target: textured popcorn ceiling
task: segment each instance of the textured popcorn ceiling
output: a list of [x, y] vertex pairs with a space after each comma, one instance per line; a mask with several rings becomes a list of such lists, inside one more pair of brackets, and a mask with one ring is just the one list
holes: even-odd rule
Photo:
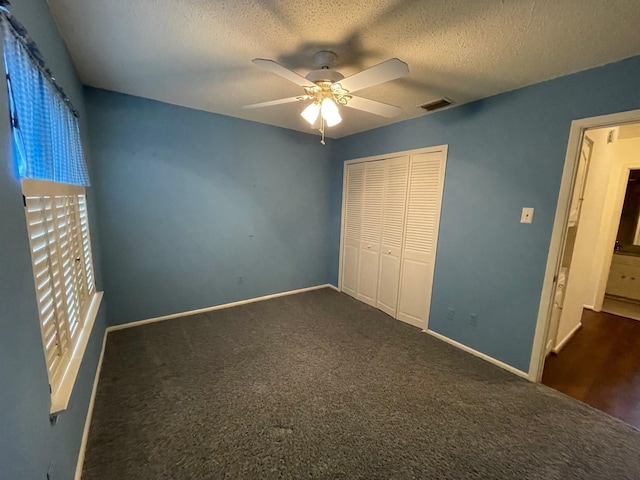
[[335, 68], [347, 76], [391, 57], [398, 57], [410, 65], [409, 77], [360, 91], [358, 95], [403, 107], [403, 115], [391, 120], [342, 107], [343, 123], [328, 130], [328, 136], [336, 138], [425, 114], [417, 105], [447, 96], [459, 104], [640, 54], [640, 2], [636, 0], [347, 0], [340, 1], [312, 0], [281, 1], [271, 0], [48, 0], [82, 79], [87, 85], [302, 131], [311, 131], [299, 114], [305, 105], [294, 103], [256, 110], [241, 110], [242, 105], [302, 94], [301, 88], [250, 63], [252, 57], [272, 58], [303, 75], [313, 68], [313, 53], [327, 48], [340, 55]]

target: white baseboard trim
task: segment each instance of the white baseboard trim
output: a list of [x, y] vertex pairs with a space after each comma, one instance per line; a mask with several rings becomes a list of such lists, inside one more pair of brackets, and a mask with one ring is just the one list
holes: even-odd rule
[[558, 343], [551, 351], [556, 354], [557, 354], [562, 350], [575, 334], [582, 326], [582, 323], [578, 323], [561, 342]]
[[337, 287], [329, 284], [320, 285], [273, 294], [214, 306], [152, 318], [108, 327], [107, 332], [115, 331], [139, 326], [182, 317], [223, 309], [276, 298], [325, 288], [330, 288], [338, 291]]
[[74, 480], [81, 480], [82, 473], [86, 450], [90, 426], [94, 407], [96, 394], [105, 350], [108, 331], [106, 329], [103, 336], [102, 348], [95, 374], [88, 408], [79, 452], [77, 462], [75, 473]]
[[443, 335], [431, 330], [424, 330], [422, 331], [440, 340], [450, 344], [464, 351], [480, 358], [520, 377], [530, 380], [528, 373], [524, 372], [496, 359], [471, 348], [463, 344], [453, 340]]

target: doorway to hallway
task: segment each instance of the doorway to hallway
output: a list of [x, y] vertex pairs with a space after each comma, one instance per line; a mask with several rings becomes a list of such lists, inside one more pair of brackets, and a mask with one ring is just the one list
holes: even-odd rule
[[[640, 222], [640, 204], [636, 210], [634, 228], [622, 225], [620, 221], [630, 176], [634, 182], [633, 169], [640, 169], [640, 110], [577, 121], [573, 124], [548, 262], [535, 345], [530, 372], [531, 378], [602, 410], [640, 429], [640, 321], [608, 313], [611, 288], [621, 281], [628, 282], [637, 278], [640, 286], [640, 250], [620, 252], [616, 244], [620, 227], [634, 230], [634, 238]], [[639, 272], [620, 272], [616, 260], [620, 254], [637, 256]], [[612, 283], [610, 275], [622, 277]]]

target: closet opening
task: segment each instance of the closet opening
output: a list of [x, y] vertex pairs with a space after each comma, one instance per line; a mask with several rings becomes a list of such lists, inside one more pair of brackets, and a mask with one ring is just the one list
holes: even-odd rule
[[442, 146], [346, 161], [344, 170], [339, 282], [340, 290], [359, 300], [383, 311], [393, 317], [427, 331], [431, 297], [446, 163], [447, 147]]

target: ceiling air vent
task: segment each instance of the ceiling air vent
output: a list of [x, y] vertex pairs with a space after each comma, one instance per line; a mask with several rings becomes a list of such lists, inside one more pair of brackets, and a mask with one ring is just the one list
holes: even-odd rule
[[418, 106], [428, 112], [432, 112], [449, 106], [455, 102], [447, 98], [443, 98], [424, 104]]

